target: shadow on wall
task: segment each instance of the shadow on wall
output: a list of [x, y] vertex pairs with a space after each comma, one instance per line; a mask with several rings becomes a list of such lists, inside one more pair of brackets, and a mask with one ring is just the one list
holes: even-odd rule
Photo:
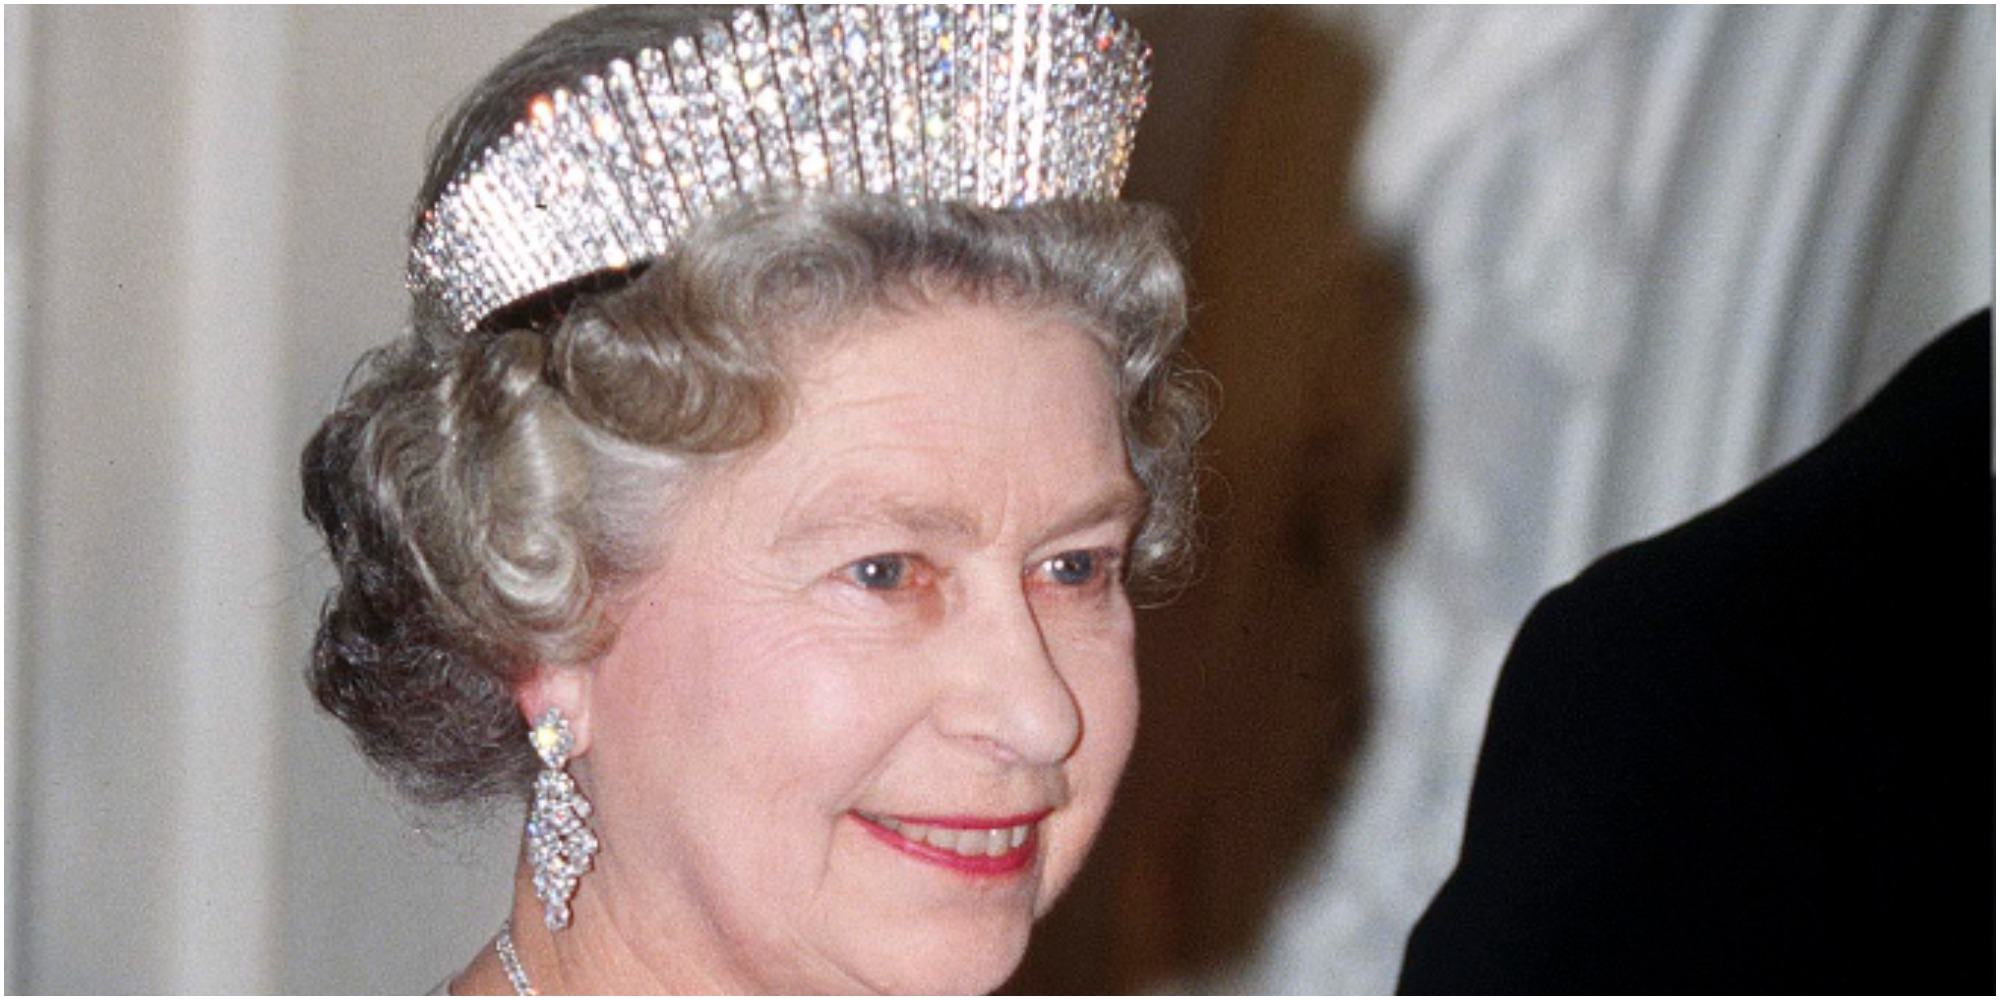
[[1159, 75], [1126, 195], [1172, 208], [1190, 239], [1195, 309], [1192, 354], [1220, 383], [1219, 419], [1207, 442], [1200, 581], [1170, 607], [1141, 614], [1140, 656], [1145, 704], [1138, 743], [1121, 797], [1092, 863], [1040, 930], [1009, 990], [1022, 993], [1133, 992], [1199, 986], [1249, 956], [1280, 898], [1336, 809], [1368, 723], [1370, 687], [1362, 590], [1370, 553], [1395, 529], [1408, 456], [1403, 378], [1408, 307], [1400, 271], [1363, 241], [1347, 210], [1350, 169], [1373, 85], [1362, 44], [1325, 24], [1282, 9], [1185, 6], [1134, 13], [1133, 19], [1155, 47]]

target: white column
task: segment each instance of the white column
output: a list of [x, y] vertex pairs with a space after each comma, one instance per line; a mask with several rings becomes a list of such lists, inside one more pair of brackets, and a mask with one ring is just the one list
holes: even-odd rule
[[[4, 660], [13, 667], [4, 671], [4, 694], [0, 694], [0, 713], [5, 719], [4, 755], [15, 766], [5, 769], [5, 810], [11, 821], [5, 839], [5, 884], [24, 886], [27, 872], [25, 838], [13, 821], [26, 816], [26, 784], [22, 779], [27, 741], [20, 720], [27, 710], [25, 615], [28, 575], [24, 526], [27, 522], [26, 421], [20, 417], [27, 384], [26, 352], [31, 254], [23, 252], [33, 230], [31, 201], [26, 195], [36, 187], [35, 157], [23, 154], [35, 129], [32, 94], [36, 21], [33, 8], [15, 4], [4, 9], [5, 141], [16, 153], [5, 160], [5, 245], [15, 250], [4, 255], [5, 336], [4, 341], [4, 443], [6, 491], [0, 493], [0, 521], [4, 521], [4, 611], [0, 611], [0, 637], [4, 637]], [[25, 912], [19, 904], [21, 892], [8, 892], [5, 902], [6, 947], [18, 953]], [[15, 964], [9, 964], [4, 988], [9, 993], [21, 992]]]
[[9, 17], [8, 46], [31, 76], [21, 96], [10, 86], [9, 132], [19, 111], [27, 131], [9, 173], [9, 464], [10, 625], [9, 782], [10, 986], [33, 990], [125, 992], [264, 991], [276, 985], [276, 845], [287, 799], [273, 778], [279, 750], [273, 719], [297, 658], [279, 649], [279, 600], [286, 557], [276, 525], [284, 513], [289, 444], [281, 442], [284, 153], [284, 11], [233, 9], [38, 12], [32, 26]]
[[176, 992], [264, 991], [276, 988], [277, 842], [285, 816], [277, 719], [281, 698], [297, 697], [298, 651], [283, 644], [284, 515], [289, 507], [292, 443], [284, 439], [285, 301], [290, 266], [286, 253], [287, 17], [282, 9], [257, 6], [199, 7], [190, 12], [180, 227], [174, 242], [184, 273], [176, 325], [183, 345], [173, 398], [175, 460], [168, 489], [176, 501], [179, 584], [174, 595], [179, 622], [173, 722], [189, 764], [174, 798], [173, 967], [166, 987]]

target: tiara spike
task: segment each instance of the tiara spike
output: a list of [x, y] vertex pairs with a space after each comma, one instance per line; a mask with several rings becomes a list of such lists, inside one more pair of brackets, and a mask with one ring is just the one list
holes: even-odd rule
[[854, 63], [848, 59], [845, 44], [845, 29], [839, 8], [824, 4], [810, 4], [803, 7], [807, 45], [810, 56], [808, 66], [819, 66], [828, 79], [828, 87], [815, 87], [815, 100], [829, 173], [829, 189], [850, 194], [866, 190], [852, 109], [853, 100], [859, 89]]
[[872, 8], [856, 5], [836, 5], [831, 8], [839, 19], [838, 40], [847, 91], [846, 108], [854, 143], [860, 189], [874, 195], [888, 194], [896, 189], [895, 157], [892, 135], [895, 107], [882, 65], [882, 33]]
[[[497, 182], [488, 192], [504, 197], [508, 206], [508, 218], [513, 220], [512, 241], [521, 248], [521, 254], [513, 266], [490, 258], [491, 247], [477, 257], [483, 266], [514, 275], [515, 280], [526, 283], [533, 275], [547, 273], [560, 265], [551, 246], [553, 231], [548, 227], [549, 215], [537, 189], [527, 125], [524, 121], [515, 127], [513, 143], [493, 157], [498, 168], [486, 174]], [[508, 234], [499, 227], [485, 226], [479, 230], [488, 237], [484, 243], [508, 242]], [[480, 306], [491, 306], [487, 299], [499, 299], [505, 296], [480, 294], [477, 298]]]
[[[732, 138], [732, 146], [740, 144], [743, 151], [738, 153], [739, 173], [744, 156], [754, 154], [765, 185], [772, 187], [789, 186], [795, 179], [796, 173], [782, 106], [783, 94], [777, 80], [772, 39], [767, 36], [765, 23], [757, 9], [745, 7], [735, 13], [730, 22], [731, 47], [742, 92], [740, 99], [726, 92], [720, 95], [725, 105], [741, 99], [747, 113], [740, 138]], [[754, 173], [742, 181], [751, 187], [759, 184]]]
[[[524, 242], [533, 249], [526, 263], [531, 273], [567, 273], [573, 266], [569, 244], [561, 238], [562, 230], [555, 220], [555, 206], [567, 203], [554, 193], [550, 175], [555, 167], [541, 148], [543, 141], [534, 125], [536, 106], [531, 106], [531, 117], [516, 125], [513, 142], [502, 153], [503, 164], [515, 179], [516, 197], [524, 208], [517, 213], [522, 223], [521, 234]], [[490, 296], [480, 295], [482, 303]]]
[[464, 204], [475, 216], [484, 213], [511, 221], [512, 225], [480, 227], [473, 230], [472, 237], [482, 244], [477, 257], [494, 271], [494, 281], [512, 287], [523, 285], [532, 279], [532, 274], [523, 269], [529, 257], [517, 236], [523, 226], [513, 209], [514, 200], [502, 196], [492, 175], [481, 175], [471, 179]]
[[602, 77], [591, 74], [583, 78], [572, 102], [571, 112], [579, 121], [570, 131], [581, 138], [575, 145], [588, 167], [587, 178], [592, 202], [610, 224], [611, 250], [617, 257], [613, 267], [620, 269], [649, 256], [645, 220], [657, 215], [632, 148], [632, 133], [621, 120]]
[[706, 208], [703, 165], [699, 156], [700, 137], [683, 125], [687, 100], [675, 84], [682, 70], [665, 51], [655, 48], [640, 51], [635, 67], [636, 86], [645, 114], [659, 140], [666, 159], [666, 168], [654, 177], [655, 190], [665, 194], [670, 234], [685, 231], [700, 212]]
[[981, 195], [981, 178], [989, 164], [978, 142], [984, 122], [984, 100], [990, 38], [985, 6], [976, 4], [954, 4], [957, 54], [954, 64], [954, 94], [951, 110], [954, 138], [953, 154], [960, 164], [957, 199], [976, 201]]
[[1027, 90], [1027, 104], [1022, 110], [1022, 129], [1021, 150], [1023, 156], [1021, 194], [1023, 204], [1041, 200], [1046, 196], [1046, 133], [1049, 125], [1052, 49], [1050, 22], [1054, 15], [1047, 8], [1035, 11], [1036, 22], [1030, 32], [1032, 43], [1031, 83]]
[[768, 11], [774, 60], [777, 74], [773, 105], [776, 116], [775, 134], [790, 136], [789, 150], [795, 157], [788, 180], [802, 187], [829, 188], [830, 167], [823, 127], [820, 123], [812, 74], [814, 66], [808, 47], [805, 27], [795, 6], [773, 5]]
[[[1080, 98], [1078, 84], [1072, 61], [1079, 31], [1078, 19], [1074, 17], [1059, 18], [1055, 29], [1050, 62], [1050, 112], [1044, 127], [1055, 134], [1080, 137], [1077, 104]], [[1044, 180], [1046, 191], [1050, 192], [1069, 189], [1072, 178], [1071, 163], [1078, 145], [1073, 143], [1063, 147], [1047, 150]]]
[[[632, 191], [627, 200], [644, 212], [640, 220], [648, 247], [665, 245], [670, 233], [678, 228], [675, 223], [676, 214], [684, 212], [667, 148], [647, 107], [643, 88], [633, 62], [619, 58], [608, 67], [606, 85], [607, 95], [626, 131], [631, 145], [634, 166], [626, 180]], [[649, 55], [655, 72], [665, 63], [658, 50], [647, 50], [634, 57], [644, 65]]]
[[874, 10], [881, 39], [882, 75], [889, 104], [889, 126], [895, 187], [906, 198], [921, 200], [925, 198], [926, 156], [923, 143], [925, 120], [922, 99], [922, 71], [915, 49], [917, 40], [914, 14], [902, 7], [887, 7]]
[[[922, 145], [921, 185], [914, 193], [918, 198], [942, 200], [956, 196], [955, 175], [948, 169], [952, 162], [955, 136], [950, 115], [954, 96], [953, 53], [956, 37], [951, 28], [951, 14], [943, 7], [927, 6], [912, 14], [913, 59], [917, 60], [918, 72], [917, 86], [920, 141]], [[954, 191], [931, 190], [931, 180], [953, 178]]]
[[1063, 5], [811, 5], [753, 6], [622, 57], [532, 99], [512, 129], [479, 155], [421, 215], [411, 244], [408, 283], [413, 293], [437, 302], [467, 331], [514, 302], [598, 272], [628, 268], [667, 253], [690, 229], [746, 197], [769, 191], [865, 192], [915, 203], [961, 201], [997, 209], [1063, 199], [1114, 199], [1128, 170], [1137, 118], [1145, 106], [1151, 56], [1137, 34], [1106, 11]]
[[1000, 154], [1000, 167], [994, 179], [993, 199], [1002, 204], [1011, 205], [1025, 204], [1021, 186], [1025, 176], [1026, 165], [1021, 130], [1024, 107], [1031, 100], [1032, 68], [1028, 43], [1035, 13], [1031, 8], [1006, 11], [1004, 46], [1005, 60], [1004, 72], [994, 79], [988, 95], [989, 108], [995, 115], [995, 124], [1003, 139]]
[[736, 43], [731, 26], [715, 21], [702, 26], [698, 33], [700, 53], [712, 99], [711, 105], [719, 116], [729, 158], [728, 167], [733, 176], [730, 182], [739, 189], [757, 189], [765, 186], [767, 179], [754, 111], [745, 88], [736, 50]]
[[1033, 13], [1031, 9], [1001, 7], [993, 12], [994, 41], [986, 97], [989, 134], [1001, 136], [999, 146], [990, 150], [987, 158], [991, 170], [983, 179], [982, 202], [1010, 205], [1022, 204], [1019, 188], [1025, 164], [1021, 157], [1020, 114], [1028, 97], [1023, 82], [1028, 69], [1026, 43]]
[[1112, 148], [1106, 171], [1100, 180], [1111, 197], [1120, 190], [1129, 172], [1132, 151], [1136, 138], [1136, 122], [1143, 113], [1149, 97], [1152, 54], [1128, 24], [1111, 20], [1115, 41], [1113, 60], [1133, 65], [1136, 71], [1116, 81], [1117, 100], [1106, 107], [1107, 123], [1111, 137]]
[[588, 196], [585, 187], [586, 166], [573, 155], [565, 155], [558, 129], [564, 125], [562, 108], [570, 102], [567, 88], [559, 88], [531, 106], [531, 118], [527, 132], [536, 182], [536, 205], [546, 219], [545, 227], [556, 233], [569, 234], [566, 240], [549, 240], [553, 267], [572, 272], [587, 261], [606, 259], [605, 236], [600, 228], [581, 229], [583, 203]]

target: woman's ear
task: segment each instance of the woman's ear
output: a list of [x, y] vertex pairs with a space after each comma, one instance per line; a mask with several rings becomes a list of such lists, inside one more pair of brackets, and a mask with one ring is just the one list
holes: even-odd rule
[[515, 687], [515, 701], [526, 725], [531, 726], [550, 708], [558, 710], [567, 722], [574, 742], [572, 757], [579, 757], [587, 753], [591, 742], [590, 707], [591, 671], [583, 667], [540, 664], [531, 668], [525, 678]]

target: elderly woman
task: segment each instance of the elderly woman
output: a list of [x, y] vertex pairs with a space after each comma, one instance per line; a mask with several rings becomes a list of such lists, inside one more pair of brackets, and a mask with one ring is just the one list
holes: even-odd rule
[[1201, 405], [1173, 363], [1185, 314], [1182, 276], [1159, 214], [1114, 201], [1146, 85], [1145, 50], [1130, 29], [1089, 8], [769, 8], [714, 13], [598, 10], [551, 27], [491, 73], [447, 124], [420, 199], [412, 249], [413, 331], [369, 356], [303, 456], [306, 508], [341, 572], [317, 635], [312, 676], [316, 697], [414, 798], [434, 804], [532, 796], [511, 916], [451, 986], [458, 993], [982, 991], [998, 986], [1020, 961], [1030, 928], [1076, 873], [1107, 811], [1132, 741], [1138, 710], [1130, 588], [1168, 576], [1183, 556]]

